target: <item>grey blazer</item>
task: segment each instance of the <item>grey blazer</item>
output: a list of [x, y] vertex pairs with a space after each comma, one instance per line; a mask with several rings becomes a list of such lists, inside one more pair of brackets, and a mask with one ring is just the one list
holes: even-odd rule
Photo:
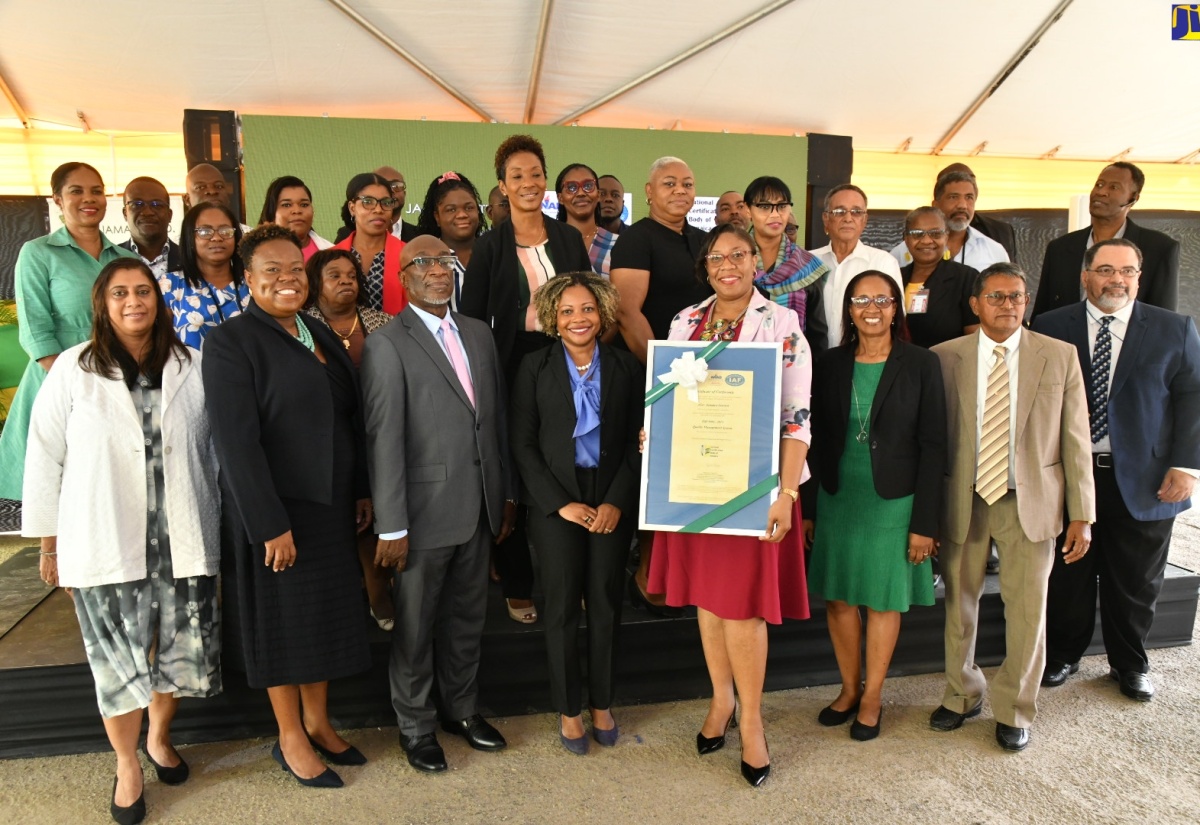
[[471, 371], [477, 406], [472, 408], [444, 351], [414, 310], [407, 306], [397, 317], [365, 340], [361, 372], [369, 472], [378, 534], [408, 529], [410, 550], [455, 546], [467, 542], [476, 532], [481, 505], [485, 506], [493, 535], [500, 532], [506, 499], [515, 499], [514, 478], [507, 445], [506, 397], [491, 330], [485, 323], [454, 313]]

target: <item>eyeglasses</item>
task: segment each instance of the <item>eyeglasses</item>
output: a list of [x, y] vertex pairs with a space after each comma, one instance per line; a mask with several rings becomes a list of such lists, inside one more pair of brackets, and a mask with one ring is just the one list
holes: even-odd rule
[[390, 190], [394, 193], [406, 193], [407, 187], [405, 181], [390, 181], [388, 184]]
[[406, 265], [402, 269], [412, 268], [420, 275], [424, 275], [428, 273], [436, 266], [440, 266], [446, 270], [453, 272], [458, 260], [455, 255], [447, 255], [445, 256], [421, 256], [415, 257]]
[[892, 305], [896, 302], [895, 298], [888, 296], [877, 296], [873, 297], [867, 296], [854, 296], [849, 299], [851, 305], [857, 308], [862, 309], [867, 307], [873, 303], [877, 308], [884, 309]]
[[455, 204], [446, 204], [440, 207], [440, 211], [445, 215], [449, 217], [453, 217], [461, 211], [468, 216], [473, 216], [479, 213], [478, 205], [473, 202], [469, 202], [460, 207]]
[[367, 210], [373, 210], [377, 205], [386, 210], [392, 209], [399, 204], [399, 200], [391, 197], [386, 197], [381, 199], [370, 196], [359, 196], [351, 199], [351, 201], [358, 201], [361, 206]]
[[719, 269], [726, 260], [735, 267], [739, 267], [745, 259], [753, 253], [746, 250], [737, 250], [727, 255], [716, 253], [703, 256], [709, 268]]
[[948, 233], [945, 229], [926, 230], [914, 229], [904, 231], [904, 235], [915, 242], [920, 242], [923, 238], [928, 237], [933, 240], [940, 240], [946, 237]]
[[831, 210], [826, 210], [825, 214], [830, 216], [836, 219], [840, 219], [848, 215], [857, 220], [867, 215], [867, 210], [858, 208], [847, 209], [839, 207]]
[[579, 182], [573, 181], [567, 182], [563, 184], [563, 190], [571, 195], [575, 195], [581, 190], [587, 194], [591, 194], [597, 190], [597, 181], [593, 179], [589, 179]]
[[1087, 270], [1104, 278], [1110, 278], [1118, 274], [1123, 278], [1129, 279], [1137, 276], [1140, 272], [1140, 268], [1130, 267], [1125, 267], [1118, 269], [1108, 265], [1104, 265], [1096, 268]]
[[1029, 302], [1030, 297], [1030, 293], [1026, 292], [1014, 292], [1010, 293], [992, 292], [982, 296], [990, 306], [997, 307], [1003, 306], [1006, 302], [1011, 301], [1014, 306], [1022, 306]]
[[225, 226], [216, 228], [210, 227], [198, 227], [193, 231], [197, 237], [205, 240], [210, 239], [215, 235], [219, 235], [222, 239], [231, 239], [235, 237], [236, 231], [235, 227]]
[[776, 212], [783, 214], [786, 209], [793, 206], [793, 202], [787, 201], [778, 203], [758, 202], [751, 204], [755, 208], [766, 212], [769, 214]]
[[138, 199], [125, 202], [126, 207], [136, 210], [141, 210], [148, 207], [152, 209], [159, 210], [165, 209], [169, 207], [169, 202], [160, 200], [151, 200], [147, 201]]

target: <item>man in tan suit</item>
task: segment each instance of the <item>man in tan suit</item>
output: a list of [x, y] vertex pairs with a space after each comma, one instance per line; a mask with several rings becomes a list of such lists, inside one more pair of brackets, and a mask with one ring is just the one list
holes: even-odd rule
[[1021, 751], [1028, 743], [1045, 656], [1044, 636], [1047, 587], [1056, 539], [1062, 530], [1064, 504], [1069, 519], [1063, 551], [1066, 563], [1077, 561], [1087, 552], [1095, 510], [1086, 391], [1077, 355], [1070, 345], [1022, 328], [1023, 311], [1030, 297], [1025, 274], [1013, 263], [996, 263], [979, 275], [970, 304], [980, 321], [980, 331], [933, 347], [941, 360], [946, 390], [950, 464], [946, 484], [940, 563], [946, 586], [945, 650], [947, 685], [941, 706], [931, 715], [930, 726], [939, 731], [953, 730], [980, 713], [987, 683], [974, 659], [979, 605], [990, 542], [995, 540], [1001, 561], [999, 581], [1006, 619], [1006, 658], [992, 682], [992, 705], [998, 743], [1007, 750]]

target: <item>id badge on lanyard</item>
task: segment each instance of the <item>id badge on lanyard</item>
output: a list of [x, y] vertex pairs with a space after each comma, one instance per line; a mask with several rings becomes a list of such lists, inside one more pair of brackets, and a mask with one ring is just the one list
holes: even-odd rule
[[909, 306], [906, 311], [910, 314], [925, 314], [928, 308], [929, 292], [928, 288], [922, 288], [913, 294]]

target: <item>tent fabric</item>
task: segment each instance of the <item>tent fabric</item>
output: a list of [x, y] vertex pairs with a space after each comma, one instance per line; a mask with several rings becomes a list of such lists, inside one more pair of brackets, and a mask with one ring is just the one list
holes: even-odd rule
[[[35, 129], [55, 124], [79, 126], [79, 110], [95, 131], [179, 132], [183, 108], [234, 109], [244, 113], [469, 121], [482, 119], [339, 8], [344, 4], [498, 122], [523, 123], [544, 3], [551, 10], [531, 122], [557, 123], [766, 7], [780, 8], [574, 121], [581, 125], [785, 134], [812, 132], [853, 135], [857, 150], [931, 152], [1064, 0], [1017, 0], [948, 4], [941, 0], [802, 0], [744, 3], [709, 0], [516, 0], [463, 4], [404, 2], [400, 0], [209, 0], [203, 3], [146, 3], [142, 0], [12, 0], [0, 6], [0, 73]], [[1027, 157], [1177, 161], [1200, 150], [1200, 113], [1191, 90], [1200, 71], [1200, 40], [1172, 40], [1172, 3], [1075, 0], [945, 147], [943, 154]], [[0, 126], [17, 125], [17, 111], [0, 97]]]

